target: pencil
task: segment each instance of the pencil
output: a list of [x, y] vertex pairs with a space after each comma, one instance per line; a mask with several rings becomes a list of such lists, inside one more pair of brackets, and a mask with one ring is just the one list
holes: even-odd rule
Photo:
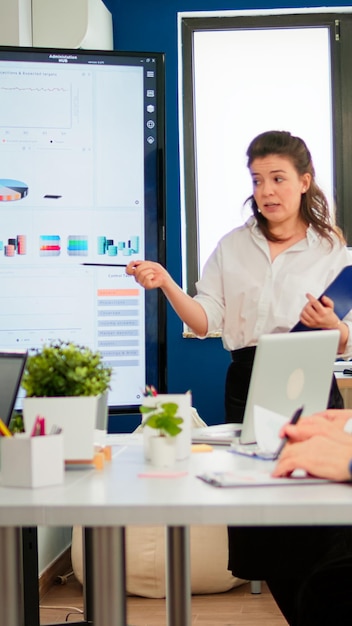
[[0, 431], [2, 435], [8, 437], [12, 437], [12, 434], [1, 418], [0, 419]]

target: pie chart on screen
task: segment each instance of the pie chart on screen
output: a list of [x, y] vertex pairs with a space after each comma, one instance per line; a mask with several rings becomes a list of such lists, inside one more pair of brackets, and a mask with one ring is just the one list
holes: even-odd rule
[[14, 201], [24, 199], [28, 194], [28, 185], [25, 183], [17, 180], [11, 179], [0, 179], [0, 202]]

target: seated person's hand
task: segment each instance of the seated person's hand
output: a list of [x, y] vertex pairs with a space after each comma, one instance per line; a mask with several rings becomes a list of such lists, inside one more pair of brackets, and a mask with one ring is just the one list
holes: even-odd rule
[[341, 436], [343, 439], [346, 435], [343, 430], [344, 421], [343, 424], [328, 420], [324, 417], [320, 415], [315, 415], [310, 417], [303, 417], [298, 424], [285, 424], [280, 431], [280, 437], [288, 437], [291, 442], [304, 441], [316, 435], [321, 435], [337, 441], [341, 441]]
[[291, 441], [303, 441], [315, 435], [321, 435], [330, 437], [339, 440], [339, 435], [343, 433], [344, 426], [348, 420], [352, 418], [352, 409], [328, 409], [324, 411], [301, 419], [297, 425], [292, 425], [288, 423], [283, 426], [280, 431], [280, 437], [288, 436]]
[[297, 469], [305, 470], [309, 474], [318, 477], [338, 481], [342, 481], [351, 480], [349, 467], [352, 457], [352, 436], [345, 433], [340, 433], [341, 441], [336, 441], [324, 436], [318, 435], [297, 443], [289, 443], [285, 446], [272, 475], [276, 477], [288, 476]]
[[343, 430], [347, 421], [352, 418], [352, 409], [328, 409], [313, 415], [312, 417], [321, 416], [330, 422], [333, 423], [336, 428]]

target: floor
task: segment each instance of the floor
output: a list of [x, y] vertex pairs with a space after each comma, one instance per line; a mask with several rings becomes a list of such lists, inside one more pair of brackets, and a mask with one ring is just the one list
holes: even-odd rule
[[[205, 596], [192, 596], [192, 626], [287, 626], [287, 623], [282, 616], [265, 584], [263, 582], [261, 594], [251, 594], [250, 585], [246, 584], [225, 593]], [[82, 610], [83, 606], [82, 588], [79, 582], [72, 575], [67, 578], [67, 583], [63, 585], [54, 585], [41, 600], [41, 606], [40, 615], [41, 625], [71, 623], [78, 623], [84, 619]], [[127, 617], [129, 626], [166, 626], [165, 611], [165, 599], [151, 599], [136, 597], [128, 597], [127, 604]]]

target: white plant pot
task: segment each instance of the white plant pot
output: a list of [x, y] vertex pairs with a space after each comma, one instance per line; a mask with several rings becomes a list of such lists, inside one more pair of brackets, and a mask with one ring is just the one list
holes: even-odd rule
[[101, 434], [107, 431], [107, 393], [96, 396], [54, 397], [26, 397], [23, 401], [23, 417], [25, 430], [29, 435], [33, 428], [35, 420], [38, 415], [45, 418], [46, 431], [49, 435], [51, 429], [54, 425], [62, 428], [64, 440], [64, 461], [91, 461], [94, 456], [94, 447], [97, 442], [102, 439]]
[[[184, 394], [159, 394], [155, 397], [147, 397], [143, 399], [143, 406], [154, 407], [156, 402], [160, 403], [167, 402], [173, 402], [178, 405], [177, 415], [183, 418], [183, 422], [180, 426], [182, 431], [173, 439], [176, 439], [176, 460], [182, 460], [190, 457], [191, 451], [192, 420], [191, 413], [191, 394], [187, 392]], [[150, 458], [150, 450], [149, 444], [150, 438], [154, 435], [155, 430], [146, 425], [143, 429], [144, 449], [145, 457], [148, 461]], [[142, 423], [148, 418], [148, 414], [144, 414], [142, 417]]]
[[149, 438], [150, 461], [153, 466], [158, 467], [170, 467], [174, 465], [176, 460], [176, 441], [177, 437], [170, 437], [166, 436], [154, 435]]

